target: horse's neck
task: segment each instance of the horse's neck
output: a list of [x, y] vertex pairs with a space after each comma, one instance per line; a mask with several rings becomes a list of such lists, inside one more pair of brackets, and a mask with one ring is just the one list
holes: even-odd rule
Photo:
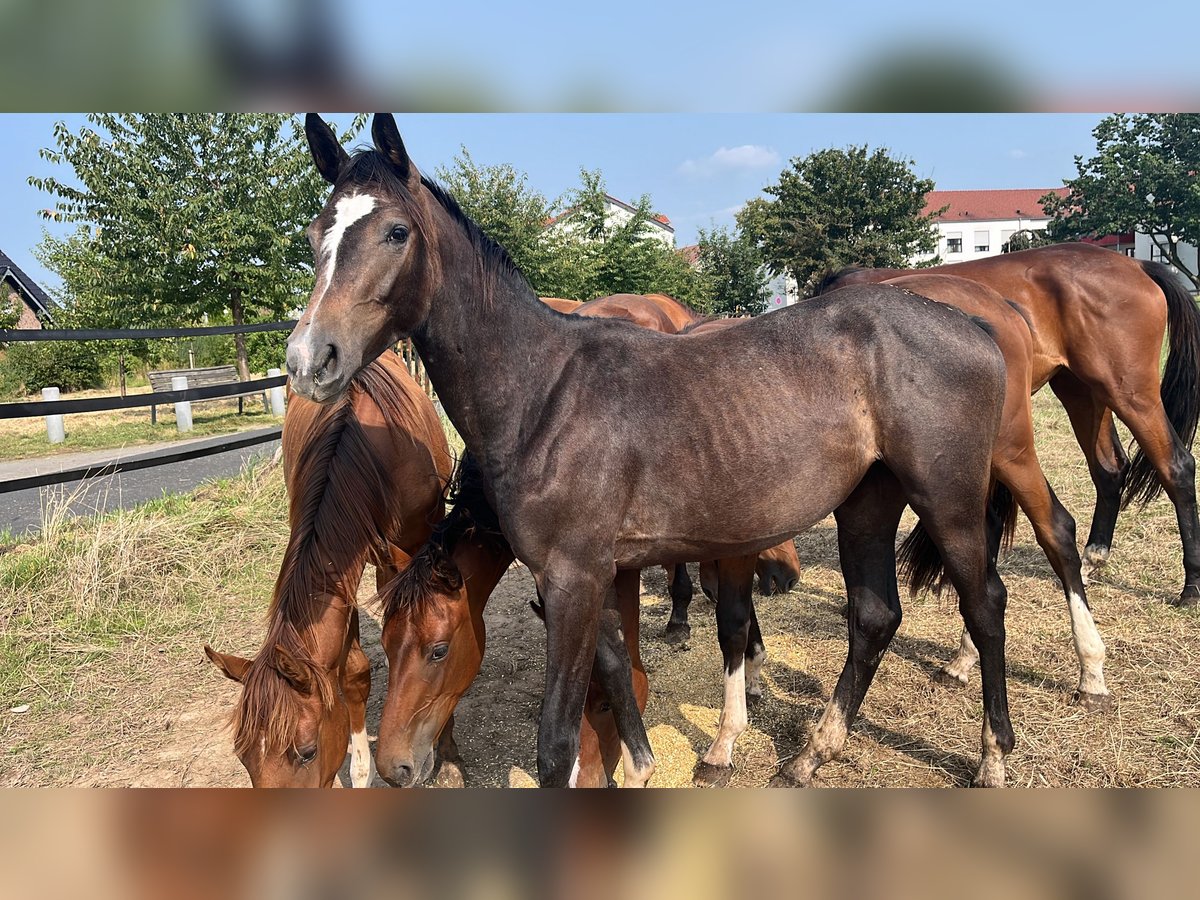
[[[575, 331], [559, 316], [539, 301], [521, 277], [505, 270], [490, 274], [462, 227], [447, 219], [440, 228], [443, 283], [432, 298], [428, 319], [412, 336], [444, 409], [469, 448], [485, 459], [510, 444], [504, 436], [519, 429], [528, 411], [538, 409], [573, 351]], [[484, 279], [495, 279], [490, 292]]]
[[473, 618], [479, 619], [493, 591], [515, 558], [511, 550], [490, 542], [460, 540], [451, 554], [455, 564], [461, 574], [468, 593], [468, 602]]

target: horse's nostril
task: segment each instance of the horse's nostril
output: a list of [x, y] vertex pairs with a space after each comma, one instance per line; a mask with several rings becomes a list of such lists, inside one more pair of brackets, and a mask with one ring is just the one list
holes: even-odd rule
[[332, 374], [336, 372], [337, 368], [337, 351], [335, 345], [326, 344], [318, 353], [314, 359], [313, 370], [314, 378], [319, 378], [324, 374]]

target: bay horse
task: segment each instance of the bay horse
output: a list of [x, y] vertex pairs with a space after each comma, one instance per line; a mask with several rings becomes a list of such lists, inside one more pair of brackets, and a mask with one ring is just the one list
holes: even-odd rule
[[[960, 311], [887, 285], [864, 286], [756, 318], [740, 327], [684, 338], [601, 319], [561, 315], [540, 303], [510, 257], [410, 160], [391, 114], [376, 114], [371, 125], [374, 148], [348, 155], [320, 117], [310, 113], [305, 128], [316, 169], [334, 189], [309, 231], [317, 264], [313, 298], [289, 339], [287, 361], [294, 391], [323, 403], [344, 392], [354, 373], [400, 337], [410, 334], [449, 417], [478, 461], [487, 495], [513, 551], [530, 569], [545, 607], [548, 671], [538, 739], [538, 773], [542, 785], [566, 786], [578, 754], [579, 726], [593, 662], [614, 705], [632, 694], [628, 670], [621, 674], [596, 652], [604, 602], [618, 570], [699, 559], [749, 557], [835, 512], [850, 613], [849, 653], [837, 686], [805, 749], [777, 776], [786, 783], [804, 783], [839, 750], [900, 619], [893, 541], [906, 502], [921, 516], [954, 587], [981, 660], [984, 717], [978, 785], [1004, 784], [1004, 757], [1014, 744], [1004, 673], [1004, 586], [988, 557], [984, 510], [989, 496], [991, 449], [999, 426], [1005, 387], [1004, 359], [990, 335]], [[636, 733], [625, 735], [637, 785], [647, 783], [655, 764], [637, 709]], [[745, 704], [744, 667], [734, 654], [726, 665], [726, 695]], [[718, 631], [745, 648], [749, 615], [718, 617]], [[758, 384], [777, 383], [790, 416], [778, 416], [779, 397], [766, 404]], [[647, 448], [644, 435], [652, 425], [660, 439]]]
[[[1091, 571], [1108, 561], [1119, 509], [1136, 502], [1148, 502], [1164, 489], [1175, 508], [1183, 548], [1184, 584], [1176, 605], [1200, 603], [1200, 523], [1197, 518], [1194, 459], [1190, 451], [1200, 414], [1200, 311], [1175, 274], [1162, 263], [1136, 260], [1087, 243], [1066, 243], [921, 270], [960, 276], [986, 285], [1029, 312], [1035, 337], [1032, 391], [1048, 384], [1067, 412], [1096, 489], [1096, 504], [1083, 558]], [[825, 277], [817, 293], [846, 285], [874, 283], [909, 274], [912, 270], [849, 268]], [[1114, 414], [1129, 428], [1139, 448], [1131, 463], [1121, 445], [1113, 421]], [[1169, 324], [1169, 349], [1161, 382], [1159, 373], [1164, 331]]]
[[[366, 563], [374, 563], [378, 588], [392, 580], [410, 555], [423, 544], [442, 515], [442, 490], [451, 473], [451, 458], [441, 421], [428, 398], [395, 354], [386, 352], [356, 374], [347, 391], [331, 404], [318, 404], [292, 393], [282, 432], [283, 461], [289, 497], [289, 537], [269, 608], [267, 633], [259, 653], [251, 660], [204, 648], [208, 657], [223, 673], [244, 686], [234, 714], [236, 752], [255, 786], [331, 786], [351, 744], [351, 777], [354, 787], [369, 787], [374, 767], [365, 729], [366, 702], [370, 691], [370, 664], [359, 643], [358, 611], [355, 599]], [[452, 761], [457, 755], [449, 742], [442, 754]]]
[[[436, 757], [435, 744], [459, 700], [480, 672], [486, 640], [483, 612], [493, 591], [515, 558], [487, 498], [470, 452], [459, 462], [450, 496], [452, 508], [397, 580], [380, 594], [385, 600], [385, 619], [392, 624], [389, 664], [403, 690], [387, 693], [379, 731], [380, 771], [390, 783], [407, 787], [427, 778]], [[569, 784], [574, 787], [607, 787], [622, 756], [620, 736], [607, 695], [596, 677], [590, 681], [580, 733], [580, 750]], [[639, 649], [639, 582], [637, 570], [619, 572], [614, 585], [619, 630], [631, 665], [636, 705], [643, 710], [648, 696], [648, 682]], [[544, 616], [540, 602], [534, 602], [534, 611]]]
[[[989, 532], [989, 554], [998, 555], [1002, 543], [1011, 543], [1017, 506], [1028, 516], [1037, 540], [1062, 585], [1071, 622], [1073, 639], [1080, 666], [1080, 679], [1072, 701], [1091, 711], [1108, 710], [1111, 701], [1103, 676], [1105, 649], [1088, 604], [1080, 556], [1077, 548], [1075, 521], [1052, 490], [1040, 465], [1035, 446], [1031, 397], [1035, 337], [1027, 311], [983, 284], [955, 276], [923, 270], [883, 282], [958, 308], [987, 322], [1005, 358], [1007, 378], [1003, 415], [992, 458], [992, 477], [1003, 489], [994, 491], [991, 512], [994, 526]], [[935, 554], [925, 555], [931, 546], [924, 528], [919, 522], [900, 549], [901, 566], [914, 593], [924, 588], [937, 587], [942, 573]], [[963, 686], [977, 658], [969, 633], [964, 630], [958, 655], [941, 670], [943, 680]]]

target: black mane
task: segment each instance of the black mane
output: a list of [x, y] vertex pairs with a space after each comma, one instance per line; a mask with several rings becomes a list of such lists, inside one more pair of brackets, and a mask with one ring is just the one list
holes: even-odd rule
[[[464, 212], [455, 198], [443, 187], [423, 174], [420, 181], [444, 210], [463, 228], [479, 256], [491, 271], [518, 276], [528, 288], [527, 280], [506, 249], [493, 239], [471, 218]], [[409, 187], [383, 155], [374, 149], [360, 148], [354, 152], [339, 174], [334, 188], [335, 192], [347, 185], [378, 185], [386, 191], [398, 196], [408, 204], [416, 204]]]

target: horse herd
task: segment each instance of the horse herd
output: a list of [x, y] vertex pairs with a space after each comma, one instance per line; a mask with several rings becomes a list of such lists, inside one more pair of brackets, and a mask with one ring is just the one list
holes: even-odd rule
[[[352, 784], [368, 786], [375, 770], [390, 784], [463, 783], [452, 723], [455, 705], [479, 671], [485, 647], [484, 606], [514, 559], [530, 568], [546, 633], [546, 686], [538, 735], [538, 776], [543, 785], [606, 786], [620, 763], [625, 786], [645, 786], [656, 765], [641, 716], [650, 689], [639, 651], [639, 571], [665, 565], [672, 602], [667, 639], [685, 639], [692, 588], [685, 563], [700, 560], [702, 587], [714, 598], [726, 689], [717, 735], [694, 772], [697, 785], [724, 785], [732, 772], [734, 742], [748, 726], [747, 698], [760, 694], [765, 651], [751, 590], [756, 572], [763, 594], [790, 590], [799, 574], [792, 537], [833, 512], [848, 600], [849, 655], [829, 701], [804, 748], [771, 782], [801, 786], [838, 753], [901, 618], [899, 587], [954, 587], [965, 626], [959, 652], [941, 674], [959, 684], [981, 667], [984, 710], [977, 786], [1002, 786], [1013, 741], [1005, 683], [1005, 589], [995, 563], [1021, 509], [1062, 585], [1081, 671], [1074, 702], [1101, 713], [1111, 705], [1103, 674], [1105, 650], [1087, 601], [1087, 574], [1108, 559], [1119, 508], [1165, 491], [1177, 511], [1185, 567], [1180, 606], [1200, 602], [1200, 541], [1191, 446], [1200, 413], [1200, 312], [1168, 268], [1083, 244], [1059, 245], [925, 270], [851, 269], [827, 277], [812, 300], [749, 320], [705, 320], [665, 295], [618, 295], [582, 304], [536, 296], [506, 253], [412, 164], [390, 114], [372, 120], [373, 148], [348, 155], [319, 116], [309, 115], [305, 128], [316, 169], [334, 189], [308, 231], [317, 269], [314, 293], [287, 346], [292, 395], [282, 435], [291, 531], [271, 603], [267, 637], [252, 661], [204, 649], [220, 670], [243, 685], [235, 716], [235, 750], [255, 785], [332, 785], [350, 747]], [[1088, 464], [1098, 497], [1083, 557], [1077, 549], [1074, 520], [1051, 490], [1035, 453], [1031, 396], [1047, 383], [1062, 402]], [[373, 757], [364, 725], [371, 670], [359, 642], [356, 596], [366, 563], [374, 563], [390, 674]], [[437, 412], [388, 347], [410, 336], [467, 451], [455, 471]], [[1113, 415], [1129, 428], [1139, 448], [1131, 461], [1118, 440]], [[897, 529], [906, 505], [920, 518], [897, 552]], [[1160, 352], [1169, 325], [1169, 351], [1160, 381]]]

